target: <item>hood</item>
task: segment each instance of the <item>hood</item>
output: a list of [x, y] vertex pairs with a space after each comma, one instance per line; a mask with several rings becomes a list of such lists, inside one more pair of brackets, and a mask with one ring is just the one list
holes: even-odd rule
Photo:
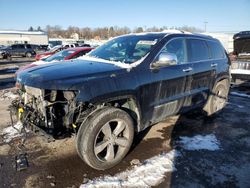
[[[92, 79], [100, 79], [108, 76], [109, 78], [113, 71], [117, 72], [125, 69], [110, 63], [106, 63], [101, 61], [79, 60], [70, 60], [68, 61], [63, 61], [59, 63], [55, 63], [41, 66], [37, 66], [23, 71], [18, 75], [17, 80], [21, 84], [39, 88], [48, 89], [56, 89], [67, 90], [74, 89], [76, 86]], [[71, 62], [74, 61], [74, 63]]]

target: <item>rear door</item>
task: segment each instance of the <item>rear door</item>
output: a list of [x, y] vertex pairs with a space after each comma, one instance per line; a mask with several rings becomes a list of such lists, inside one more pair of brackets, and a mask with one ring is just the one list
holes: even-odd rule
[[18, 46], [16, 50], [18, 52], [16, 54], [19, 56], [24, 56], [25, 52], [25, 45], [21, 44], [20, 45], [16, 45]]
[[207, 98], [213, 82], [216, 73], [211, 56], [206, 40], [200, 39], [187, 39], [188, 55], [188, 60], [192, 66], [192, 70], [193, 68], [192, 74], [188, 79], [186, 90], [190, 92], [190, 96], [186, 98], [185, 105], [185, 106], [189, 106], [194, 107], [204, 104]]
[[12, 45], [11, 48], [10, 52], [12, 56], [17, 56], [18, 55], [18, 51], [17, 48], [18, 50], [18, 45], [16, 44], [14, 45]]

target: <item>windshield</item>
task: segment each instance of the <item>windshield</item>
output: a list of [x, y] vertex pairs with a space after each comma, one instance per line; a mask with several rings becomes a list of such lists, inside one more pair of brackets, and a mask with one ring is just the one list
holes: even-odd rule
[[9, 46], [4, 46], [0, 48], [0, 49], [4, 50], [7, 49], [11, 49], [11, 47]]
[[49, 58], [44, 59], [43, 61], [49, 62], [54, 61], [60, 61], [65, 60], [63, 59], [71, 54], [75, 53], [77, 51], [75, 50], [64, 50], [62, 51], [61, 51], [53, 55], [48, 57]]
[[114, 39], [109, 41], [88, 54], [88, 56], [90, 56], [107, 60], [121, 62], [129, 64], [133, 63], [145, 56], [151, 49], [163, 36], [164, 35], [150, 35], [144, 34], [146, 35], [128, 35], [120, 37]]
[[49, 50], [49, 52], [53, 52], [58, 50], [59, 52], [61, 47], [60, 45], [56, 46], [55, 46]]

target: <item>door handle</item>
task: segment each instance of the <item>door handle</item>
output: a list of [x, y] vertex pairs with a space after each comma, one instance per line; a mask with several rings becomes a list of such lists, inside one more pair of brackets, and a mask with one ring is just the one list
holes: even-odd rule
[[217, 63], [213, 63], [212, 62], [211, 67], [217, 67]]
[[186, 69], [183, 69], [183, 72], [191, 72], [193, 69], [190, 67]]

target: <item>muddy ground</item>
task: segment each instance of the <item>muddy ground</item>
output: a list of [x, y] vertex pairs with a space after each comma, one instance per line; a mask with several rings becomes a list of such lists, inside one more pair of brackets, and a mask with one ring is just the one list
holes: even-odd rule
[[[20, 149], [16, 147], [20, 141], [19, 139], [14, 139], [8, 144], [3, 142], [3, 136], [0, 136], [0, 187], [78, 187], [84, 182], [106, 175], [113, 175], [131, 168], [131, 160], [138, 159], [142, 162], [145, 160], [157, 155], [175, 149], [181, 153], [181, 157], [174, 159], [175, 168], [176, 170], [165, 174], [165, 180], [156, 187], [250, 187], [250, 98], [243, 96], [230, 95], [228, 103], [224, 110], [216, 116], [211, 118], [207, 118], [200, 114], [195, 112], [179, 116], [171, 117], [164, 121], [150, 128], [135, 136], [134, 144], [131, 150], [124, 160], [118, 165], [110, 170], [102, 171], [94, 170], [83, 163], [76, 153], [74, 141], [75, 137], [73, 137], [48, 143], [47, 139], [29, 132], [28, 137], [25, 143], [25, 148]], [[181, 147], [178, 143], [181, 136], [209, 135], [214, 134], [220, 143], [220, 149], [215, 151], [203, 150], [188, 150]], [[7, 98], [0, 101], [0, 133], [6, 126], [8, 128], [10, 121], [6, 110], [11, 101]], [[16, 172], [15, 157], [18, 153], [27, 153], [29, 163], [29, 167], [25, 170]], [[238, 84], [230, 90], [249, 95], [250, 89], [248, 85], [240, 85]], [[5, 82], [8, 84], [2, 84], [0, 94], [12, 88], [12, 83]]]

